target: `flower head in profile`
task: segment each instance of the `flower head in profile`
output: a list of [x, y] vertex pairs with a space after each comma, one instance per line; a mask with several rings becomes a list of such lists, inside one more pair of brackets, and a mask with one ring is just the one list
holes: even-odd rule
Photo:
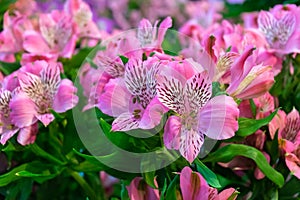
[[[64, 112], [74, 107], [78, 103], [78, 98], [75, 94], [77, 90], [69, 79], [60, 79], [60, 67], [55, 63], [48, 63], [44, 61], [36, 61], [33, 65], [34, 71], [29, 72], [24, 70], [19, 70], [18, 77], [20, 85], [20, 91], [13, 97], [10, 105], [11, 111], [12, 121], [19, 127], [32, 125], [36, 120], [40, 120], [46, 127], [54, 118], [51, 109], [58, 113]], [[29, 66], [24, 66], [24, 69], [30, 70]]]
[[170, 68], [160, 74], [158, 77], [157, 89], [159, 101], [168, 108], [177, 113], [169, 118], [165, 125], [164, 142], [167, 148], [172, 149], [179, 149], [182, 156], [190, 162], [192, 162], [197, 156], [204, 141], [205, 135], [213, 139], [226, 139], [233, 136], [238, 127], [237, 118], [239, 114], [239, 111], [235, 102], [231, 97], [223, 95], [212, 98], [212, 83], [208, 75], [207, 71], [202, 70], [201, 72], [192, 69], [191, 64], [187, 61], [183, 62], [175, 63], [174, 68]]
[[230, 199], [235, 200], [238, 194], [238, 192], [233, 188], [229, 188], [224, 190], [218, 194], [218, 193], [217, 189], [210, 187], [200, 173], [196, 172], [193, 172], [190, 168], [186, 166], [182, 170], [180, 174], [180, 187], [182, 195], [183, 200], [199, 200], [197, 199], [210, 200]]

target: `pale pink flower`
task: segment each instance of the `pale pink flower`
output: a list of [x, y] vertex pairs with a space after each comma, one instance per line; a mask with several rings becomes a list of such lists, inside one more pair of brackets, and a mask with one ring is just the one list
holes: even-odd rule
[[20, 127], [28, 126], [39, 120], [46, 126], [55, 119], [50, 110], [51, 109], [58, 113], [61, 113], [73, 108], [78, 102], [78, 98], [75, 94], [77, 90], [73, 85], [71, 81], [67, 79], [60, 79], [60, 70], [58, 65], [54, 63], [48, 63], [44, 61], [36, 61], [33, 65], [37, 68], [42, 68], [38, 76], [33, 73], [22, 71], [18, 72], [18, 77], [20, 84], [21, 91], [12, 98], [12, 102], [10, 103], [11, 113], [12, 122]]
[[259, 29], [265, 36], [271, 48], [280, 53], [285, 54], [296, 52], [299, 53], [300, 51], [300, 38], [299, 34], [300, 30], [299, 28], [300, 18], [299, 12], [300, 8], [295, 5], [279, 5], [270, 10], [270, 12], [266, 11], [260, 11], [258, 18], [258, 23]]
[[237, 196], [236, 190], [234, 188], [230, 188], [223, 190], [219, 195], [217, 189], [210, 187], [200, 173], [196, 172], [194, 172], [187, 166], [182, 169], [182, 170], [180, 174], [180, 187], [183, 200], [196, 200], [200, 199], [207, 200], [226, 200], [230, 198], [231, 199], [235, 200]]
[[59, 56], [64, 57], [70, 58], [74, 51], [76, 43], [76, 36], [73, 25], [71, 17], [64, 12], [56, 10], [54, 10], [49, 14], [39, 14], [39, 31], [29, 30], [24, 32], [24, 41], [23, 46], [25, 50], [31, 53], [40, 55], [47, 54], [54, 54]]
[[[160, 198], [159, 191], [158, 189], [154, 189], [145, 183], [145, 181], [140, 177], [136, 177], [131, 181], [130, 185], [126, 187], [128, 191], [129, 198], [132, 200], [159, 200]], [[154, 182], [157, 187], [158, 187], [156, 180], [154, 178]]]
[[157, 84], [158, 97], [162, 104], [177, 113], [177, 115], [171, 116], [166, 123], [165, 127], [164, 140], [165, 146], [170, 149], [179, 149], [182, 156], [190, 162], [192, 162], [197, 156], [204, 141], [205, 135], [213, 139], [226, 139], [232, 137], [238, 128], [237, 118], [239, 114], [239, 111], [236, 104], [232, 98], [224, 95], [218, 96], [211, 99], [212, 91], [212, 85], [207, 72], [200, 69], [197, 71], [193, 69], [189, 63], [183, 62], [179, 62], [175, 64], [174, 68], [167, 69], [158, 76], [158, 86]]

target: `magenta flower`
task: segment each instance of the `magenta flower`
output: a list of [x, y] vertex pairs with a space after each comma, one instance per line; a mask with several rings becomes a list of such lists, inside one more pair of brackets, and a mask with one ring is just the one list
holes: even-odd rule
[[232, 137], [238, 128], [237, 118], [239, 114], [239, 111], [235, 102], [231, 97], [223, 95], [214, 97], [211, 100], [212, 90], [212, 84], [209, 78], [207, 71], [196, 72], [191, 69], [188, 69], [189, 65], [179, 63], [175, 68], [166, 70], [159, 75], [157, 87], [159, 101], [168, 108], [176, 112], [176, 115], [169, 117], [165, 125], [164, 142], [166, 147], [170, 149], [179, 149], [182, 156], [190, 162], [192, 162], [197, 156], [204, 141], [204, 136], [206, 135], [213, 139], [226, 139]]
[[59, 66], [54, 63], [47, 63], [44, 61], [38, 61], [33, 64], [37, 69], [41, 68], [39, 76], [29, 72], [21, 71], [18, 73], [18, 77], [20, 84], [21, 91], [13, 97], [10, 105], [12, 121], [18, 126], [21, 127], [28, 126], [34, 123], [38, 119], [46, 126], [52, 121], [54, 120], [54, 117], [50, 110], [51, 109], [58, 113], [64, 112], [74, 107], [78, 103], [78, 98], [75, 94], [77, 90], [73, 85], [73, 84], [70, 80], [66, 79], [61, 80], [60, 75], [60, 71]]
[[299, 180], [300, 178], [300, 142], [296, 142], [294, 145], [293, 149], [292, 149], [288, 152], [285, 155], [285, 161], [287, 166], [293, 175], [294, 174]]
[[299, 9], [296, 5], [279, 5], [272, 8], [270, 12], [264, 11], [260, 11], [258, 18], [258, 25], [260, 30], [265, 36], [271, 48], [281, 53], [286, 54], [294, 52], [300, 52], [300, 48], [299, 25], [300, 22]]
[[180, 187], [182, 195], [183, 200], [199, 200], [197, 199], [209, 200], [234, 199], [232, 200], [236, 199], [237, 195], [236, 191], [234, 188], [230, 188], [222, 191], [219, 195], [217, 189], [211, 187], [207, 184], [206, 180], [202, 177], [200, 173], [196, 172], [193, 172], [190, 168], [186, 166], [182, 170], [180, 174]]

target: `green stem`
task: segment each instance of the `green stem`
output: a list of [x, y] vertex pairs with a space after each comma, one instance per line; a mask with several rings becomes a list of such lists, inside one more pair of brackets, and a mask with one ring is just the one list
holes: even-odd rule
[[73, 177], [82, 188], [88, 197], [92, 200], [102, 200], [102, 198], [96, 195], [93, 190], [85, 180], [78, 172], [73, 171], [69, 170], [69, 174]]
[[30, 150], [38, 156], [42, 157], [48, 160], [49, 161], [50, 161], [59, 165], [65, 165], [68, 163], [64, 162], [63, 162], [58, 159], [47, 152], [41, 148], [35, 143], [29, 146]]

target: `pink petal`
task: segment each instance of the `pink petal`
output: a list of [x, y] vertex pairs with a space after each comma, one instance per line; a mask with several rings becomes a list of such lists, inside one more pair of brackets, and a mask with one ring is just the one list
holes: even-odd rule
[[210, 138], [219, 140], [226, 139], [233, 137], [235, 133], [238, 129], [238, 124], [237, 119], [239, 115], [239, 111], [236, 103], [231, 97], [222, 95], [212, 98], [200, 111], [199, 126], [199, 130], [205, 134]]
[[182, 126], [180, 136], [180, 144], [179, 151], [184, 158], [191, 163], [193, 162], [198, 155], [203, 144], [204, 140], [204, 134], [200, 131], [198, 129], [198, 131], [192, 128], [190, 129], [188, 129], [184, 126]]
[[20, 130], [19, 135], [18, 133], [17, 141], [22, 145], [26, 145], [34, 143], [36, 138], [36, 134], [38, 133], [38, 123], [36, 123], [30, 126], [26, 127], [25, 127], [21, 129]]
[[193, 172], [190, 168], [186, 166], [182, 170], [180, 174], [180, 187], [183, 199], [184, 200], [191, 200], [208, 199], [209, 195], [209, 187], [205, 179], [197, 172]]
[[61, 53], [60, 54], [62, 57], [67, 58], [71, 58], [74, 52], [76, 44], [77, 38], [77, 37], [75, 34], [71, 36], [71, 37], [65, 46], [65, 47]]
[[52, 107], [56, 112], [61, 113], [71, 109], [78, 103], [78, 97], [76, 96], [77, 88], [73, 85], [72, 81], [71, 81], [67, 79], [64, 79], [61, 81], [56, 94], [54, 98]]
[[35, 116], [37, 115], [36, 106], [34, 102], [28, 97], [23, 93], [21, 92], [11, 98], [12, 99], [9, 106], [10, 106], [11, 112], [10, 111], [11, 120], [13, 123], [14, 124], [20, 128], [22, 128], [34, 124], [36, 121], [37, 120]]
[[[272, 72], [270, 67], [265, 69], [264, 71], [263, 66], [261, 66], [261, 72], [257, 72], [260, 73], [249, 85], [240, 92], [235, 95], [235, 97], [242, 99], [247, 99], [256, 98], [264, 94], [268, 91], [269, 91], [272, 86], [274, 83], [274, 76]], [[245, 80], [247, 78], [246, 76]]]
[[172, 21], [171, 17], [166, 17], [161, 23], [158, 29], [157, 42], [157, 46], [160, 47], [163, 41], [168, 28], [172, 27]]
[[98, 108], [104, 113], [111, 116], [116, 117], [125, 112], [129, 112], [129, 107], [132, 96], [129, 92], [125, 86], [124, 79], [118, 78], [116, 79], [110, 79], [110, 81], [105, 85], [103, 93], [99, 98]]
[[6, 131], [1, 133], [0, 143], [3, 145], [5, 145], [7, 141], [17, 133], [19, 129], [17, 128], [18, 129], [8, 130]]
[[188, 80], [187, 80], [186, 84], [184, 88], [185, 100], [186, 100], [190, 103], [186, 106], [189, 106], [189, 111], [197, 111], [203, 107], [207, 102], [210, 98], [212, 94], [212, 85], [208, 75], [207, 71], [203, 71], [203, 72], [196, 74]]
[[139, 128], [144, 129], [151, 129], [155, 127], [160, 124], [163, 114], [167, 112], [168, 110], [166, 107], [161, 104], [157, 97], [151, 100], [151, 101], [144, 111], [141, 119], [139, 124]]
[[170, 116], [167, 121], [164, 128], [164, 135], [163, 137], [164, 141], [164, 145], [169, 149], [174, 149], [178, 150], [180, 146], [180, 142], [181, 124], [181, 118], [177, 116]]
[[116, 118], [113, 122], [112, 125], [112, 131], [128, 131], [130, 130], [139, 128], [139, 119], [136, 119], [132, 114], [127, 112], [128, 113], [123, 113]]
[[40, 114], [36, 115], [37, 119], [42, 122], [44, 126], [48, 126], [55, 118], [53, 114], [48, 113], [46, 114]]
[[278, 136], [281, 137], [281, 131], [284, 129], [286, 121], [286, 115], [284, 111], [280, 110], [279, 109], [277, 113], [274, 117], [270, 122], [268, 125], [269, 126], [269, 130], [271, 138], [274, 139], [275, 134], [278, 129]]
[[293, 175], [295, 175], [299, 180], [300, 178], [300, 167], [299, 162], [300, 164], [300, 160], [295, 154], [289, 153], [285, 156], [285, 161], [287, 166]]
[[[128, 191], [129, 198], [132, 200], [157, 200], [160, 198], [159, 195], [159, 191], [156, 189], [154, 189], [147, 185], [146, 184], [145, 182], [141, 182], [143, 181], [142, 178], [138, 177], [135, 177], [131, 182], [129, 186], [126, 186], [126, 187]], [[154, 181], [157, 186], [157, 183], [155, 179]]]
[[24, 37], [23, 48], [27, 51], [31, 53], [41, 54], [50, 52], [50, 51], [49, 47], [45, 41], [39, 33], [35, 31], [27, 31], [24, 33]]
[[249, 72], [252, 69], [244, 65], [249, 56], [251, 56], [254, 50], [254, 48], [250, 46], [248, 46], [244, 51], [242, 55], [238, 58], [236, 60], [231, 68], [231, 83], [227, 90], [228, 93], [233, 93], [237, 88], [245, 77]]
[[177, 79], [172, 77], [168, 78], [165, 76], [158, 76], [157, 79], [157, 93], [159, 101], [165, 106], [170, 109], [180, 114], [184, 113], [185, 106], [184, 105], [184, 95], [183, 91], [184, 89], [182, 83]]
[[222, 192], [218, 194], [218, 200], [228, 200], [230, 197], [230, 200], [235, 200], [237, 197], [238, 193], [235, 194], [236, 190], [237, 189], [231, 188], [229, 188], [222, 191]]

